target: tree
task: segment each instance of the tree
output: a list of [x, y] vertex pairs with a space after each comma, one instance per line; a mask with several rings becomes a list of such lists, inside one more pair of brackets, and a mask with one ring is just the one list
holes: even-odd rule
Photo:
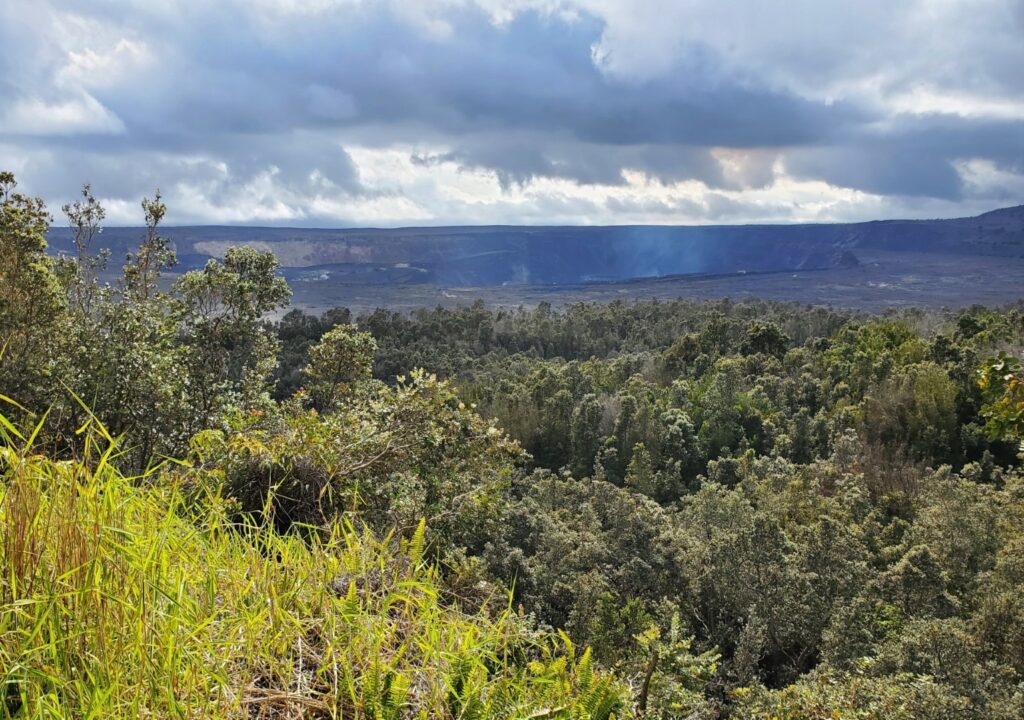
[[699, 445], [693, 424], [687, 414], [679, 408], [670, 408], [661, 414], [659, 426], [661, 431], [659, 441], [661, 460], [667, 471], [671, 470], [675, 481], [675, 488], [667, 488], [677, 497], [680, 490], [696, 481], [697, 474], [702, 468]]
[[700, 409], [701, 421], [698, 434], [704, 455], [710, 459], [739, 449], [745, 437], [741, 408], [742, 400], [742, 370], [735, 360], [720, 360], [707, 378], [706, 390], [700, 400]]
[[106, 216], [105, 209], [94, 196], [90, 184], [85, 184], [81, 191], [82, 198], [72, 203], [66, 203], [62, 208], [72, 232], [76, 253], [76, 261], [70, 268], [71, 276], [67, 281], [69, 295], [82, 321], [92, 319], [96, 296], [99, 291], [99, 274], [105, 269], [109, 254], [108, 249], [94, 255], [92, 245], [97, 236], [102, 233], [102, 224]]
[[678, 337], [664, 353], [662, 357], [665, 368], [670, 376], [676, 376], [684, 372], [690, 364], [694, 362], [701, 353], [700, 341], [697, 335], [692, 332]]
[[599, 427], [603, 410], [595, 394], [587, 392], [573, 410], [570, 425], [573, 473], [578, 477], [586, 477], [593, 473], [595, 460], [600, 449], [601, 441]]
[[739, 351], [744, 355], [763, 354], [779, 358], [785, 355], [791, 339], [774, 323], [754, 323], [748, 329]]
[[351, 314], [347, 308], [334, 308], [318, 316], [306, 313], [299, 309], [289, 310], [276, 325], [276, 334], [281, 348], [278, 354], [278, 364], [273, 376], [274, 384], [274, 398], [279, 401], [289, 398], [304, 385], [306, 380], [304, 369], [307, 364], [311, 347], [319, 341], [327, 331], [340, 324], [347, 324], [352, 321]]
[[906, 449], [914, 459], [954, 463], [961, 457], [960, 452], [956, 408], [957, 389], [944, 370], [932, 362], [923, 362], [903, 369], [870, 391], [862, 403], [863, 429], [868, 440], [890, 449]]
[[135, 254], [129, 254], [128, 261], [124, 268], [124, 291], [127, 297], [137, 301], [146, 301], [156, 291], [161, 273], [176, 264], [176, 257], [167, 240], [159, 234], [159, 225], [166, 213], [166, 208], [158, 189], [153, 199], [143, 198], [142, 203], [146, 228], [146, 236]]
[[499, 494], [511, 480], [523, 456], [519, 446], [457, 399], [450, 385], [416, 370], [394, 388], [371, 382], [352, 389], [344, 404], [324, 414], [304, 407], [297, 399], [269, 409], [267, 414], [238, 411], [226, 413], [227, 434], [215, 429], [199, 434], [192, 444], [194, 465], [214, 471], [208, 478], [221, 486], [215, 490], [233, 498], [244, 513], [254, 517], [265, 515], [282, 531], [301, 525], [328, 528], [345, 515], [384, 533], [393, 530], [410, 531], [426, 516], [433, 533], [444, 538], [441, 549], [454, 551], [471, 545], [478, 551], [491, 529], [489, 524], [503, 511]]
[[987, 427], [992, 434], [998, 437], [1024, 438], [1024, 365], [1016, 358], [1006, 353], [1000, 353], [997, 357], [990, 359], [981, 370], [978, 383], [983, 392], [986, 402], [981, 412], [988, 422]]
[[277, 340], [262, 321], [265, 314], [286, 305], [291, 292], [284, 279], [277, 276], [278, 262], [271, 252], [261, 252], [248, 247], [231, 247], [222, 261], [211, 259], [202, 270], [188, 272], [174, 285], [183, 305], [181, 327], [184, 342], [188, 347], [187, 359], [191, 404], [197, 411], [196, 432], [231, 404], [255, 404], [267, 389], [267, 381], [276, 363]]
[[635, 491], [651, 497], [655, 496], [657, 491], [655, 474], [652, 466], [651, 457], [644, 443], [640, 442], [635, 445], [632, 451], [632, 457], [626, 470], [625, 479], [626, 486]]
[[26, 196], [15, 191], [17, 184], [13, 173], [0, 171], [0, 392], [14, 397], [30, 407], [40, 407], [46, 404], [56, 357], [55, 348], [61, 334], [59, 330], [65, 318], [66, 305], [52, 261], [46, 254], [47, 244], [45, 238], [51, 220], [41, 199]]
[[309, 350], [309, 361], [305, 372], [313, 382], [314, 398], [321, 408], [328, 409], [333, 407], [337, 399], [351, 391], [357, 384], [370, 379], [374, 357], [377, 348], [376, 341], [369, 333], [359, 331], [355, 326], [348, 324], [339, 324], [323, 336], [320, 341]]
[[[159, 225], [166, 212], [158, 191], [155, 200], [143, 199], [142, 204], [147, 231], [137, 250], [129, 255], [116, 294], [99, 284], [99, 273], [105, 266], [108, 252], [93, 253], [92, 245], [101, 232], [105, 211], [87, 184], [82, 191], [82, 199], [63, 206], [75, 241], [76, 258], [63, 261], [71, 313], [61, 379], [78, 394], [114, 436], [126, 436], [121, 449], [123, 467], [141, 471], [157, 456], [183, 453], [193, 427], [192, 408], [188, 405], [184, 352], [178, 336], [179, 304], [171, 294], [159, 291], [160, 274], [173, 264], [175, 256], [159, 233]], [[86, 418], [85, 410], [70, 402], [62, 414], [75, 429]]]

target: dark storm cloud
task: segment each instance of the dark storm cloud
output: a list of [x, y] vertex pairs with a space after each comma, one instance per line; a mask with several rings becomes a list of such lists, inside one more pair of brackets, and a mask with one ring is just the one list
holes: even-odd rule
[[[356, 171], [350, 157], [338, 143], [309, 133], [253, 138], [230, 136], [203, 137], [185, 142], [170, 142], [164, 147], [124, 143], [120, 137], [96, 137], [86, 147], [70, 138], [58, 138], [49, 142], [36, 161], [32, 173], [33, 184], [41, 185], [60, 197], [71, 197], [86, 180], [107, 197], [137, 198], [158, 188], [171, 189], [179, 182], [188, 182], [201, 186], [206, 197], [213, 205], [230, 198], [236, 188], [270, 172], [281, 189], [297, 192], [312, 192], [326, 182], [344, 192], [361, 192]], [[25, 142], [30, 148], [41, 144], [36, 140]]]
[[314, 127], [347, 128], [379, 124], [426, 128], [454, 136], [491, 131], [530, 131], [560, 135], [595, 144], [668, 144], [747, 147], [801, 144], [825, 140], [853, 121], [864, 120], [864, 111], [842, 105], [829, 106], [765, 88], [747, 87], [719, 76], [716, 59], [707, 51], [696, 52], [673, 69], [669, 77], [636, 83], [609, 78], [593, 63], [591, 48], [601, 35], [602, 24], [591, 17], [570, 21], [526, 11], [505, 26], [496, 26], [481, 10], [463, 9], [449, 14], [450, 37], [432, 38], [383, 7], [305, 22], [283, 23], [269, 37], [256, 18], [244, 19], [204, 10], [202, 27], [183, 26], [169, 66], [154, 73], [145, 87], [117, 87], [104, 91], [100, 98], [144, 140], [160, 140], [166, 134], [203, 135], [209, 133], [265, 134]]
[[[623, 186], [630, 170], [663, 184], [697, 180], [712, 192], [762, 189], [773, 184], [778, 159], [792, 176], [885, 196], [956, 201], [965, 195], [965, 182], [956, 163], [980, 158], [1009, 173], [1024, 173], [1024, 111], [995, 119], [970, 113], [914, 114], [889, 109], [885, 99], [906, 89], [904, 79], [886, 73], [884, 41], [842, 48], [778, 37], [776, 45], [760, 51], [757, 36], [730, 41], [719, 23], [707, 26], [706, 40], [687, 37], [667, 47], [654, 72], [612, 72], [624, 63], [611, 39], [623, 13], [602, 12], [600, 3], [565, 4], [573, 13], [526, 9], [513, 11], [501, 22], [470, 2], [415, 11], [401, 2], [338, 2], [304, 10], [283, 2], [222, 3], [38, 2], [15, 0], [0, 15], [0, 94], [11, 110], [5, 120], [0, 110], [0, 145], [25, 152], [25, 172], [41, 193], [64, 197], [78, 179], [90, 179], [113, 197], [136, 197], [144, 187], [188, 184], [212, 207], [233, 201], [240, 189], [266, 178], [294, 198], [330, 195], [358, 198], [372, 197], [346, 147], [440, 146], [445, 150], [411, 151], [413, 164], [427, 168], [448, 164], [493, 172], [506, 191], [549, 177], [591, 186]], [[970, 94], [987, 90], [1015, 102], [1023, 52], [1003, 35], [961, 63], [938, 62], [933, 84]], [[880, 76], [876, 95], [820, 90], [827, 78], [840, 88], [848, 77], [852, 84]], [[619, 199], [599, 203], [604, 208], [674, 208], [685, 213], [686, 203]], [[842, 12], [813, 6], [815, 14], [793, 17], [794, 39], [811, 37], [797, 25], [842, 17]], [[715, 216], [743, 218], [743, 202], [718, 194], [700, 206], [717, 202]], [[1012, 2], [984, 22], [1021, 23], [1024, 3]], [[48, 107], [64, 125], [35, 129], [23, 117]], [[912, 74], [931, 59], [900, 47], [898, 60]], [[890, 16], [884, 4], [871, 3], [863, 13], [879, 23]], [[125, 40], [123, 52], [107, 62], [82, 53], [111, 54]], [[743, 60], [744, 41], [750, 46], [759, 63]], [[722, 149], [741, 158], [731, 165], [722, 161]], [[664, 36], [663, 28], [651, 27], [651, 38]]]
[[584, 142], [570, 136], [549, 135], [536, 131], [526, 133], [494, 133], [476, 134], [461, 141], [458, 150], [434, 155], [413, 155], [412, 162], [426, 166], [452, 161], [464, 167], [494, 170], [504, 188], [545, 177], [569, 179], [583, 184], [618, 185], [625, 183], [624, 170], [641, 170], [665, 184], [694, 178], [712, 186], [736, 186], [723, 176], [721, 167], [707, 148], [685, 145], [654, 145], [648, 144], [612, 145]]
[[877, 194], [921, 196], [956, 200], [963, 196], [964, 183], [954, 164], [959, 160], [982, 159], [991, 161], [995, 167], [1016, 173], [1024, 172], [1024, 121], [962, 120], [943, 116], [931, 115], [918, 117], [898, 116], [882, 131], [861, 131], [845, 139], [847, 144], [829, 147], [803, 149], [792, 152], [787, 161], [787, 170], [800, 177], [824, 179], [832, 184], [860, 189]]

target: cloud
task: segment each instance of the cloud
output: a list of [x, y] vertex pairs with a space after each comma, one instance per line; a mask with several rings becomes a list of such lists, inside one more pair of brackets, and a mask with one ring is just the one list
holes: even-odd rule
[[257, 0], [208, 3], [197, 0], [9, 0], [0, 11], [0, 164], [16, 168], [25, 188], [59, 204], [86, 180], [120, 209], [110, 215], [128, 223], [140, 196], [158, 185], [165, 191], [173, 221], [325, 224], [488, 222], [731, 222], [797, 219], [855, 219], [876, 214], [965, 214], [1012, 202], [1024, 171], [1023, 3], [1018, 0], [933, 0], [841, 2], [794, 0], [783, 9], [773, 4], [703, 0]]
[[50, 101], [36, 97], [25, 97], [14, 99], [5, 110], [0, 111], [0, 133], [12, 135], [38, 135], [42, 136], [88, 134], [121, 134], [125, 129], [120, 119], [93, 97], [85, 93], [77, 93], [71, 97], [63, 96]]

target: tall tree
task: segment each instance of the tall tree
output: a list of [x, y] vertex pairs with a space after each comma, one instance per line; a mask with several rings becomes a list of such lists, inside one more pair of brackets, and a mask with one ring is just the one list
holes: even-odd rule
[[183, 302], [182, 334], [188, 350], [189, 391], [199, 429], [229, 405], [253, 403], [266, 391], [268, 379], [276, 364], [278, 340], [263, 323], [265, 314], [287, 305], [291, 292], [284, 279], [277, 276], [278, 262], [272, 253], [258, 251], [248, 247], [233, 247], [228, 250], [223, 261], [211, 259], [202, 270], [188, 272], [174, 285]]
[[314, 399], [321, 408], [332, 408], [338, 398], [353, 390], [360, 382], [369, 380], [377, 345], [371, 334], [360, 331], [350, 324], [340, 324], [325, 334], [318, 343], [309, 349], [309, 363], [305, 372], [313, 381]]
[[96, 297], [99, 292], [99, 275], [105, 268], [110, 252], [105, 249], [97, 253], [93, 253], [93, 242], [102, 232], [102, 225], [107, 213], [102, 205], [94, 196], [90, 184], [85, 184], [81, 191], [81, 199], [63, 205], [62, 209], [72, 233], [76, 252], [75, 263], [66, 265], [70, 276], [66, 280], [70, 299], [82, 319], [90, 319], [93, 314]]
[[177, 262], [176, 256], [167, 239], [159, 234], [159, 226], [165, 215], [167, 209], [158, 188], [153, 199], [145, 198], [141, 202], [146, 228], [146, 236], [135, 253], [129, 255], [127, 263], [124, 267], [124, 290], [126, 295], [138, 301], [148, 300], [157, 289], [160, 276], [164, 270], [174, 266]]
[[16, 192], [17, 182], [12, 172], [0, 172], [0, 392], [30, 404], [46, 392], [46, 379], [53, 371], [55, 344], [60, 335], [58, 328], [64, 320], [66, 306], [52, 260], [46, 254], [47, 243], [45, 237], [49, 227], [50, 217], [42, 200]]

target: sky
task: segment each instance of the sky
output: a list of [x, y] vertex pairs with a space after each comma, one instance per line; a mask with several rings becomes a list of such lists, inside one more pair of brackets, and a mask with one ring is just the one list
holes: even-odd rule
[[335, 227], [468, 224], [679, 224], [850, 221], [895, 217], [958, 217], [1024, 203], [1024, 0], [564, 0], [3, 0], [0, 4], [0, 168], [15, 171], [21, 190], [44, 198], [55, 211], [88, 181], [107, 209], [109, 224], [140, 224], [140, 198], [162, 190], [171, 224], [237, 224]]

